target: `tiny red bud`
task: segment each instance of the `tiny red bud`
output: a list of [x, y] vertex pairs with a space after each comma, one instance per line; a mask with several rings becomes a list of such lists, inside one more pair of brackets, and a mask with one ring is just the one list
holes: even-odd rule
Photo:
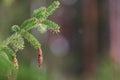
[[43, 62], [43, 59], [42, 52], [41, 48], [38, 48], [38, 65], [40, 68]]

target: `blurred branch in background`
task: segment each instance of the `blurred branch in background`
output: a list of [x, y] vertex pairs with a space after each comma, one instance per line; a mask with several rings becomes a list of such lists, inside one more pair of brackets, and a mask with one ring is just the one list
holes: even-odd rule
[[15, 0], [2, 0], [2, 4], [5, 6], [10, 7]]
[[83, 36], [84, 34], [83, 39], [83, 80], [95, 80], [94, 76], [95, 76], [96, 65], [97, 61], [96, 63], [98, 51], [98, 12], [97, 1], [95, 0], [83, 0], [82, 3], [82, 14], [83, 12], [82, 16], [83, 22], [84, 32]]
[[110, 28], [110, 44], [111, 42], [110, 47], [110, 51], [112, 59], [120, 66], [120, 48], [119, 50], [120, 46], [120, 35], [119, 37], [120, 33], [120, 24], [119, 20], [120, 22], [120, 17], [117, 16], [120, 16], [120, 11], [119, 7], [120, 7], [119, 5], [120, 1], [118, 0], [113, 0], [115, 1], [111, 0], [110, 0], [109, 5], [110, 18], [109, 22]]

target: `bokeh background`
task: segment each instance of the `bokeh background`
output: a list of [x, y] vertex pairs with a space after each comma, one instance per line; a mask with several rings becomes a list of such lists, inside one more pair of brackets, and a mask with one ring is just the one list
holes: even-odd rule
[[[120, 0], [59, 0], [61, 4], [60, 7], [48, 18], [55, 22], [59, 24], [61, 28], [60, 30], [61, 32], [57, 34], [48, 31], [48, 32], [43, 34], [39, 34], [35, 29], [31, 31], [39, 40], [41, 42], [43, 51], [44, 58], [44, 62], [42, 67], [38, 69], [37, 62], [37, 53], [33, 47], [26, 42], [24, 50], [17, 53], [17, 55], [19, 63], [19, 68], [17, 80], [120, 80], [120, 4]], [[33, 16], [33, 11], [38, 8], [42, 6], [48, 6], [55, 0], [0, 0], [0, 42], [1, 42], [5, 39], [12, 34], [11, 27], [12, 25], [16, 24], [20, 25], [23, 21]]]

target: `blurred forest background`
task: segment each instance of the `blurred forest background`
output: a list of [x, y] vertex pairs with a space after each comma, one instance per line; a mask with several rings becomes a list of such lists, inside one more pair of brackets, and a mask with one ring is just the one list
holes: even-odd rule
[[[120, 0], [59, 0], [61, 4], [59, 8], [56, 10], [54, 14], [49, 17], [49, 18], [57, 23], [61, 26], [61, 33], [57, 34], [54, 34], [48, 31], [47, 33], [40, 35], [38, 33], [35, 29], [31, 31], [40, 41], [42, 45], [43, 52], [44, 58], [44, 63], [42, 67], [43, 68], [38, 68], [37, 63], [37, 56], [36, 52], [31, 45], [25, 44], [26, 46], [24, 50], [17, 53], [20, 68], [18, 72], [18, 80], [73, 80], [120, 80], [120, 35]], [[11, 26], [15, 24], [16, 24], [20, 25], [23, 21], [33, 16], [33, 10], [38, 8], [42, 6], [47, 6], [51, 4], [54, 0], [0, 0], [0, 42], [7, 38], [11, 33], [12, 35]]]

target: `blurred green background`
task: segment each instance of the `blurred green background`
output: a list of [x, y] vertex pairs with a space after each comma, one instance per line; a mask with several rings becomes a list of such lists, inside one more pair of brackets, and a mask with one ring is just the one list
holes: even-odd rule
[[[40, 69], [37, 65], [37, 53], [31, 45], [29, 45], [26, 41], [25, 45], [25, 49], [23, 51], [19, 51], [17, 54], [18, 59], [19, 63], [19, 68], [17, 76], [17, 80], [120, 80], [120, 66], [119, 51], [120, 53], [119, 47], [120, 49], [120, 38], [119, 34], [120, 32], [119, 23], [120, 19], [119, 17], [120, 13], [119, 6], [120, 1], [118, 0], [59, 0], [61, 4], [60, 7], [48, 18], [58, 23], [61, 27], [61, 33], [55, 34], [49, 31], [46, 33], [40, 35], [35, 29], [31, 31], [34, 35], [38, 38], [42, 45], [44, 60], [43, 66]], [[54, 0], [0, 0], [0, 42], [1, 42], [5, 39], [12, 34], [11, 27], [12, 25], [16, 24], [20, 25], [23, 21], [33, 16], [33, 10], [38, 8], [42, 6], [47, 6], [51, 4]], [[0, 75], [3, 75], [3, 79], [1, 76], [0, 80], [6, 80], [6, 73], [1, 73], [3, 71], [1, 71]], [[7, 68], [1, 65], [0, 66], [1, 70], [2, 70], [7, 69]], [[0, 61], [0, 64], [4, 63], [4, 61]]]

